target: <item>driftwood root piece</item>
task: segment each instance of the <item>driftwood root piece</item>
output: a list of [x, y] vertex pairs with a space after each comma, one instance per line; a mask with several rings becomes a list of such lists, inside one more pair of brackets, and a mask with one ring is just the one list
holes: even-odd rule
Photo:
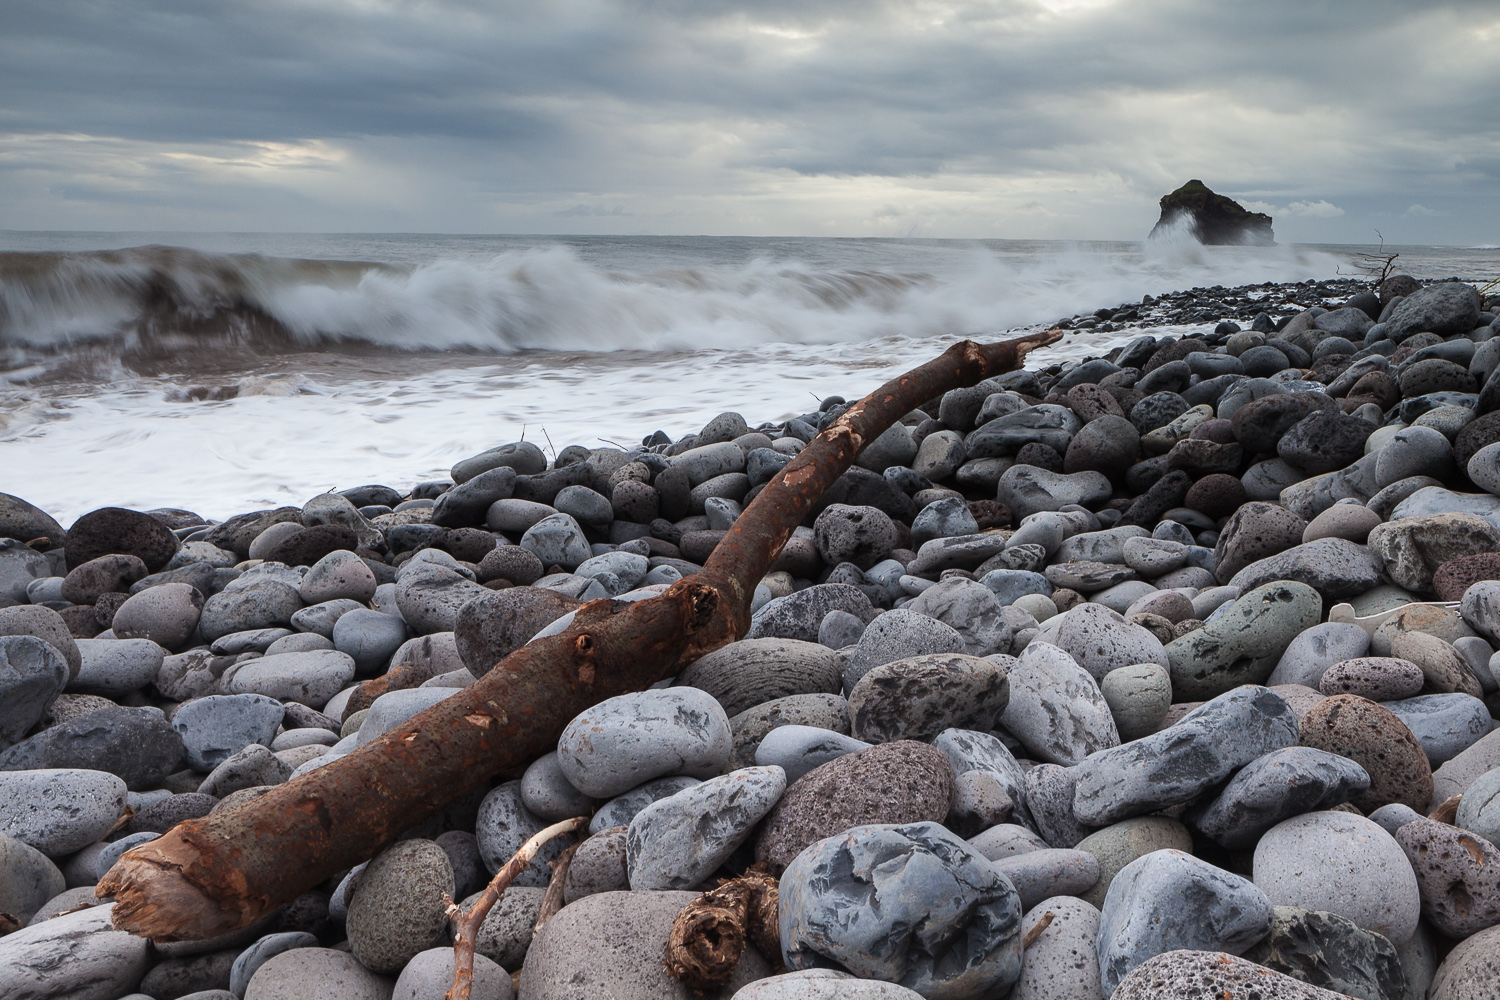
[[730, 979], [747, 943], [753, 944], [773, 966], [773, 972], [783, 972], [778, 925], [778, 883], [760, 862], [745, 873], [698, 897], [677, 915], [663, 953], [666, 971], [697, 993], [707, 993], [723, 987]]
[[696, 575], [680, 580], [656, 598], [630, 603], [599, 599], [580, 607], [569, 629], [516, 649], [478, 681], [354, 752], [281, 785], [252, 802], [181, 823], [158, 839], [128, 851], [98, 884], [98, 894], [114, 897], [113, 926], [161, 941], [202, 940], [245, 927], [339, 871], [373, 856], [405, 829], [433, 814], [496, 773], [518, 770], [553, 748], [564, 727], [580, 712], [608, 698], [643, 689], [748, 632], [752, 593], [802, 519], [869, 442], [926, 400], [1020, 367], [1027, 352], [1060, 339], [1063, 331], [1049, 330], [994, 344], [956, 343], [934, 360], [890, 381], [846, 410], [783, 468], [744, 511]]
[[467, 911], [462, 910], [450, 897], [446, 899], [446, 912], [454, 931], [454, 979], [444, 1000], [469, 1000], [472, 990], [474, 961], [478, 935], [486, 918], [515, 878], [530, 865], [541, 848], [556, 837], [578, 832], [589, 823], [589, 817], [577, 817], [550, 825], [529, 838], [497, 872], [486, 888]]

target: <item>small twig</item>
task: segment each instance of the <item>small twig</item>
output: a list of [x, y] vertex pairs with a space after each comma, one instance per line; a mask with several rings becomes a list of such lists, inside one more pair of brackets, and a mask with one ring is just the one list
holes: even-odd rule
[[553, 461], [556, 462], [557, 456], [557, 451], [544, 425], [542, 427], [543, 433], [553, 454]]
[[1048, 928], [1055, 918], [1055, 913], [1048, 910], [1025, 935], [1023, 939], [1023, 951], [1032, 947], [1044, 931]]
[[495, 875], [490, 883], [466, 913], [451, 898], [445, 896], [446, 914], [455, 931], [453, 983], [444, 1000], [469, 1000], [472, 991], [474, 958], [478, 934], [487, 916], [516, 877], [529, 866], [542, 846], [554, 838], [581, 830], [589, 821], [588, 817], [576, 817], [546, 827], [527, 840]]
[[549, 863], [552, 873], [550, 881], [533, 928], [533, 937], [541, 931], [543, 927], [563, 906], [565, 884], [572, 860], [582, 841], [579, 841], [565, 849], [556, 860]]

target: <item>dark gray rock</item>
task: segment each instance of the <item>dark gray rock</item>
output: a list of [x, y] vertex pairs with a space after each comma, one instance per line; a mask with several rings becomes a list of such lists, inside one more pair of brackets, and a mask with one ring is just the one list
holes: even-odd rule
[[1194, 808], [1188, 815], [1188, 822], [1209, 838], [1232, 850], [1250, 849], [1266, 830], [1283, 820], [1307, 812], [1330, 809], [1350, 800], [1369, 787], [1369, 776], [1359, 764], [1338, 755], [1307, 747], [1287, 747], [1256, 759], [1239, 771], [1213, 801]]
[[168, 527], [148, 514], [122, 508], [108, 507], [92, 511], [79, 518], [67, 532], [65, 548], [67, 564], [70, 569], [97, 557], [108, 554], [129, 554], [139, 557], [151, 573], [163, 569], [180, 547], [180, 542]]
[[1264, 937], [1272, 928], [1273, 904], [1255, 884], [1178, 850], [1152, 852], [1126, 865], [1112, 881], [1101, 910], [1098, 950], [1101, 984], [1108, 996], [1131, 971], [1155, 956], [1181, 949], [1241, 953]]
[[477, 677], [481, 677], [508, 655], [520, 647], [553, 622], [579, 607], [581, 602], [552, 590], [527, 586], [519, 586], [497, 591], [489, 591], [462, 606], [455, 616], [453, 630], [457, 651], [464, 665]]
[[29, 923], [35, 913], [50, 900], [64, 892], [66, 885], [63, 874], [54, 863], [34, 847], [0, 832], [0, 913], [9, 914]]
[[956, 629], [924, 614], [905, 608], [880, 614], [865, 629], [853, 654], [847, 658], [843, 674], [843, 688], [851, 693], [865, 675], [880, 665], [929, 654], [962, 653], [965, 647], [963, 637]]
[[203, 637], [209, 641], [237, 632], [290, 625], [292, 616], [303, 607], [299, 591], [293, 586], [275, 579], [264, 579], [239, 589], [222, 591], [207, 599], [203, 604], [198, 624]]
[[824, 562], [831, 566], [850, 561], [862, 569], [868, 569], [889, 556], [899, 540], [897, 530], [889, 515], [875, 507], [831, 504], [818, 515], [814, 523], [814, 541]]
[[782, 951], [791, 970], [825, 966], [829, 961], [862, 977], [897, 982], [930, 998], [950, 998], [1004, 994], [1021, 975], [1021, 905], [1015, 889], [982, 855], [934, 822], [895, 826], [858, 827], [809, 847], [788, 868], [781, 881]]
[[704, 690], [717, 699], [727, 714], [732, 716], [769, 701], [793, 695], [820, 693], [838, 693], [842, 688], [842, 663], [837, 653], [818, 643], [778, 638], [760, 638], [731, 643], [702, 657], [685, 668], [676, 678], [676, 685]]
[[455, 631], [458, 614], [465, 605], [472, 601], [490, 597], [494, 592], [454, 571], [437, 564], [414, 571], [408, 570], [401, 574], [395, 586], [395, 600], [401, 616], [415, 634], [424, 635], [439, 632]]
[[928, 740], [949, 727], [989, 729], [1006, 706], [1009, 691], [1005, 670], [999, 663], [961, 653], [936, 653], [902, 659], [875, 666], [862, 676], [848, 695], [852, 735], [867, 742], [882, 743], [908, 739]]
[[98, 769], [119, 776], [131, 791], [157, 787], [161, 780], [178, 768], [184, 753], [183, 740], [158, 709], [113, 707], [89, 713], [48, 728], [0, 753], [0, 770], [11, 771], [53, 768]]
[[1237, 572], [1254, 562], [1301, 544], [1307, 521], [1288, 510], [1272, 503], [1254, 501], [1242, 505], [1223, 527], [1215, 547], [1214, 573], [1219, 582], [1227, 584]]
[[69, 667], [61, 654], [51, 644], [32, 636], [0, 636], [0, 747], [7, 747], [24, 738], [25, 734], [46, 714], [69, 681]]
[[1083, 841], [1089, 835], [1090, 827], [1080, 821], [1074, 809], [1077, 777], [1076, 769], [1043, 762], [1030, 768], [1024, 774], [1024, 799], [1037, 829], [1050, 845], [1060, 848], [1071, 848]]
[[1014, 465], [1001, 475], [997, 488], [997, 499], [1009, 507], [1014, 517], [1021, 518], [1042, 511], [1054, 511], [1073, 504], [1090, 506], [1109, 499], [1113, 490], [1107, 477], [1098, 472], [1086, 471], [1066, 475], [1027, 465]]
[[1257, 964], [1318, 987], [1361, 1000], [1398, 1000], [1404, 996], [1406, 984], [1397, 950], [1384, 936], [1361, 928], [1351, 920], [1337, 914], [1276, 905], [1270, 934], [1243, 954]]
[[1148, 737], [1092, 755], [1073, 769], [1077, 775], [1074, 808], [1079, 820], [1097, 827], [1188, 801], [1258, 757], [1298, 742], [1297, 718], [1283, 698], [1266, 688], [1247, 685], [1222, 694], [1185, 715], [1177, 724]]

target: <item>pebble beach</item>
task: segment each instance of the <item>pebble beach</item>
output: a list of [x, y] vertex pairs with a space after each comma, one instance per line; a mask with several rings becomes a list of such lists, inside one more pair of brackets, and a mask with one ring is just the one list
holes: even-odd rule
[[[203, 941], [155, 942], [114, 929], [95, 887], [126, 850], [341, 760], [474, 683], [525, 642], [561, 631], [589, 600], [642, 600], [693, 574], [770, 480], [856, 397], [828, 396], [796, 416], [761, 421], [753, 397], [684, 436], [638, 427], [629, 447], [502, 439], [436, 478], [338, 487], [291, 503], [211, 518], [180, 508], [94, 508], [63, 525], [10, 475], [0, 496], [0, 998], [7, 1000], [441, 1000], [454, 975], [447, 897], [466, 906], [531, 835], [560, 819], [590, 817], [562, 883], [563, 907], [536, 926], [565, 839], [550, 841], [483, 923], [476, 951], [474, 1000], [680, 1000], [696, 995], [662, 964], [672, 921], [702, 892], [759, 864], [779, 881], [778, 954], [747, 944], [722, 1000], [1239, 1000], [1498, 1000], [1500, 993], [1500, 296], [1492, 283], [1394, 276], [1209, 287], [1151, 296], [1050, 323], [1094, 345], [929, 400], [871, 443], [819, 502], [756, 589], [750, 632], [654, 686], [589, 707], [518, 778], [486, 780], [358, 866], [335, 874], [250, 927]], [[372, 701], [360, 685], [387, 679]]]

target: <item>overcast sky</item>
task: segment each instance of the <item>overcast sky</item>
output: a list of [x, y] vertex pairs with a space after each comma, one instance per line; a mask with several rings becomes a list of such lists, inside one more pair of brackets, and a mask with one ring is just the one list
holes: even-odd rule
[[1140, 239], [1156, 220], [1158, 197], [1192, 177], [1274, 216], [1280, 242], [1363, 242], [1500, 243], [1500, 1], [1445, 3], [1375, 0], [1020, 0], [876, 3], [847, 0], [470, 0], [230, 0], [5, 0], [0, 5], [0, 229], [619, 233]]

